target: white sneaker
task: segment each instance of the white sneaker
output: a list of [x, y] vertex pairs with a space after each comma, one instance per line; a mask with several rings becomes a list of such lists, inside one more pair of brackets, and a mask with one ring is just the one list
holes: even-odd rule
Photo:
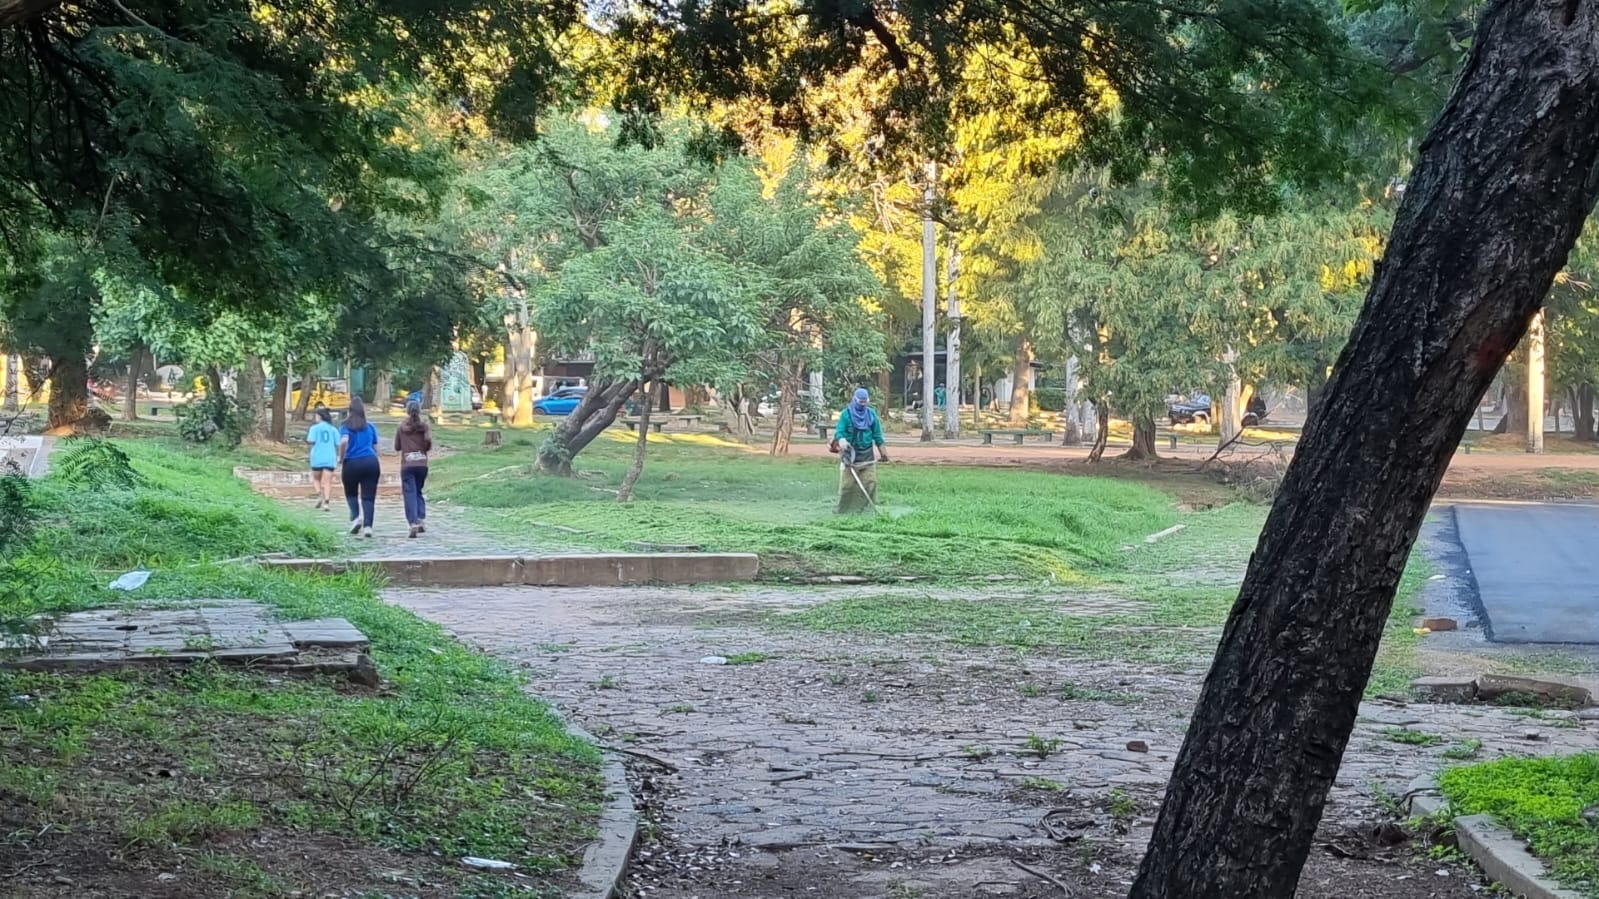
[[360, 518], [352, 519], [349, 531], [349, 533], [353, 535], [360, 533], [362, 529], [362, 523]]
[[370, 539], [373, 537], [373, 533], [372, 528], [368, 527], [363, 529], [362, 534], [364, 538]]

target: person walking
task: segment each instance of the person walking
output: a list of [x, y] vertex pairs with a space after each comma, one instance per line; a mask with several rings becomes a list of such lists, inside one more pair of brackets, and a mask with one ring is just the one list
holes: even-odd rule
[[331, 494], [334, 476], [338, 463], [340, 433], [331, 423], [331, 416], [326, 409], [320, 409], [317, 415], [318, 419], [308, 431], [306, 439], [309, 446], [309, 465], [312, 472], [313, 482], [318, 498], [316, 509], [331, 509]]
[[342, 477], [346, 500], [351, 514], [350, 533], [371, 538], [376, 494], [381, 475], [377, 449], [379, 437], [376, 428], [367, 420], [363, 401], [360, 396], [352, 396], [348, 415], [339, 430], [340, 437], [339, 448], [343, 469]]
[[876, 506], [876, 462], [888, 462], [880, 420], [876, 412], [870, 407], [868, 390], [857, 387], [852, 401], [840, 414], [834, 436], [829, 446], [830, 452], [840, 455], [840, 482], [837, 512], [841, 514], [865, 511]]
[[401, 459], [401, 481], [405, 513], [410, 528], [408, 537], [413, 538], [425, 532], [426, 506], [424, 490], [428, 472], [428, 456], [432, 446], [430, 426], [422, 417], [420, 403], [413, 400], [406, 404], [406, 419], [396, 431], [394, 446]]

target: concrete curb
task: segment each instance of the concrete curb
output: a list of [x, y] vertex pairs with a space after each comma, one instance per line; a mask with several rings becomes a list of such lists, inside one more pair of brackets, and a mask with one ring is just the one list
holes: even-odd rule
[[[1475, 862], [1487, 877], [1521, 899], [1584, 899], [1578, 892], [1561, 888], [1548, 877], [1547, 869], [1514, 835], [1486, 815], [1457, 816], [1453, 820], [1459, 848]], [[1410, 813], [1419, 817], [1448, 812], [1448, 803], [1438, 791], [1437, 783], [1431, 776], [1424, 776], [1412, 782], [1408, 795]]]
[[[616, 754], [600, 748], [604, 754], [601, 767], [607, 798], [599, 820], [597, 837], [585, 850], [582, 865], [577, 875], [581, 885], [580, 891], [569, 894], [569, 899], [613, 899], [621, 894], [625, 887], [624, 880], [639, 833], [639, 818], [633, 803], [625, 769]], [[599, 747], [598, 740], [569, 720], [566, 727], [569, 733]]]
[[378, 569], [396, 585], [432, 587], [492, 587], [515, 586], [571, 587], [711, 584], [755, 581], [760, 571], [759, 557], [754, 554], [724, 553], [605, 553], [537, 556], [456, 556], [429, 558], [397, 558], [371, 557], [346, 560], [265, 558], [259, 561], [262, 567], [336, 575], [357, 567]]

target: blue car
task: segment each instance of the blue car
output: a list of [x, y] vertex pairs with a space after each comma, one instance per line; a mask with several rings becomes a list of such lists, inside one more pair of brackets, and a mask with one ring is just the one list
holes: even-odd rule
[[538, 400], [533, 405], [534, 414], [557, 416], [564, 416], [570, 414], [579, 404], [589, 388], [581, 386], [575, 386], [558, 389], [549, 395]]

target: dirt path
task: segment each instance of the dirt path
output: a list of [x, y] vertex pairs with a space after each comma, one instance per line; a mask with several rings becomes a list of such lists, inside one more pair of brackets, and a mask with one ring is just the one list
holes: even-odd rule
[[[842, 594], [758, 588], [734, 592], [655, 589], [391, 591], [387, 598], [443, 625], [463, 639], [526, 669], [534, 688], [612, 746], [629, 754], [637, 792], [654, 822], [633, 872], [635, 895], [668, 899], [817, 896], [857, 899], [1062, 895], [1061, 888], [1019, 868], [1018, 861], [1067, 883], [1076, 897], [1125, 896], [1204, 670], [1035, 656], [928, 641], [821, 635], [781, 625], [783, 614]], [[1471, 873], [1422, 860], [1412, 843], [1387, 849], [1368, 838], [1383, 816], [1377, 785], [1401, 792], [1412, 777], [1441, 767], [1445, 748], [1480, 739], [1480, 757], [1599, 749], [1599, 725], [1570, 719], [1530, 720], [1509, 710], [1373, 702], [1364, 708], [1300, 892], [1305, 897], [1462, 897], [1475, 895]], [[1435, 736], [1437, 745], [1413, 745], [1414, 733]], [[743, 664], [708, 664], [711, 655]]]

